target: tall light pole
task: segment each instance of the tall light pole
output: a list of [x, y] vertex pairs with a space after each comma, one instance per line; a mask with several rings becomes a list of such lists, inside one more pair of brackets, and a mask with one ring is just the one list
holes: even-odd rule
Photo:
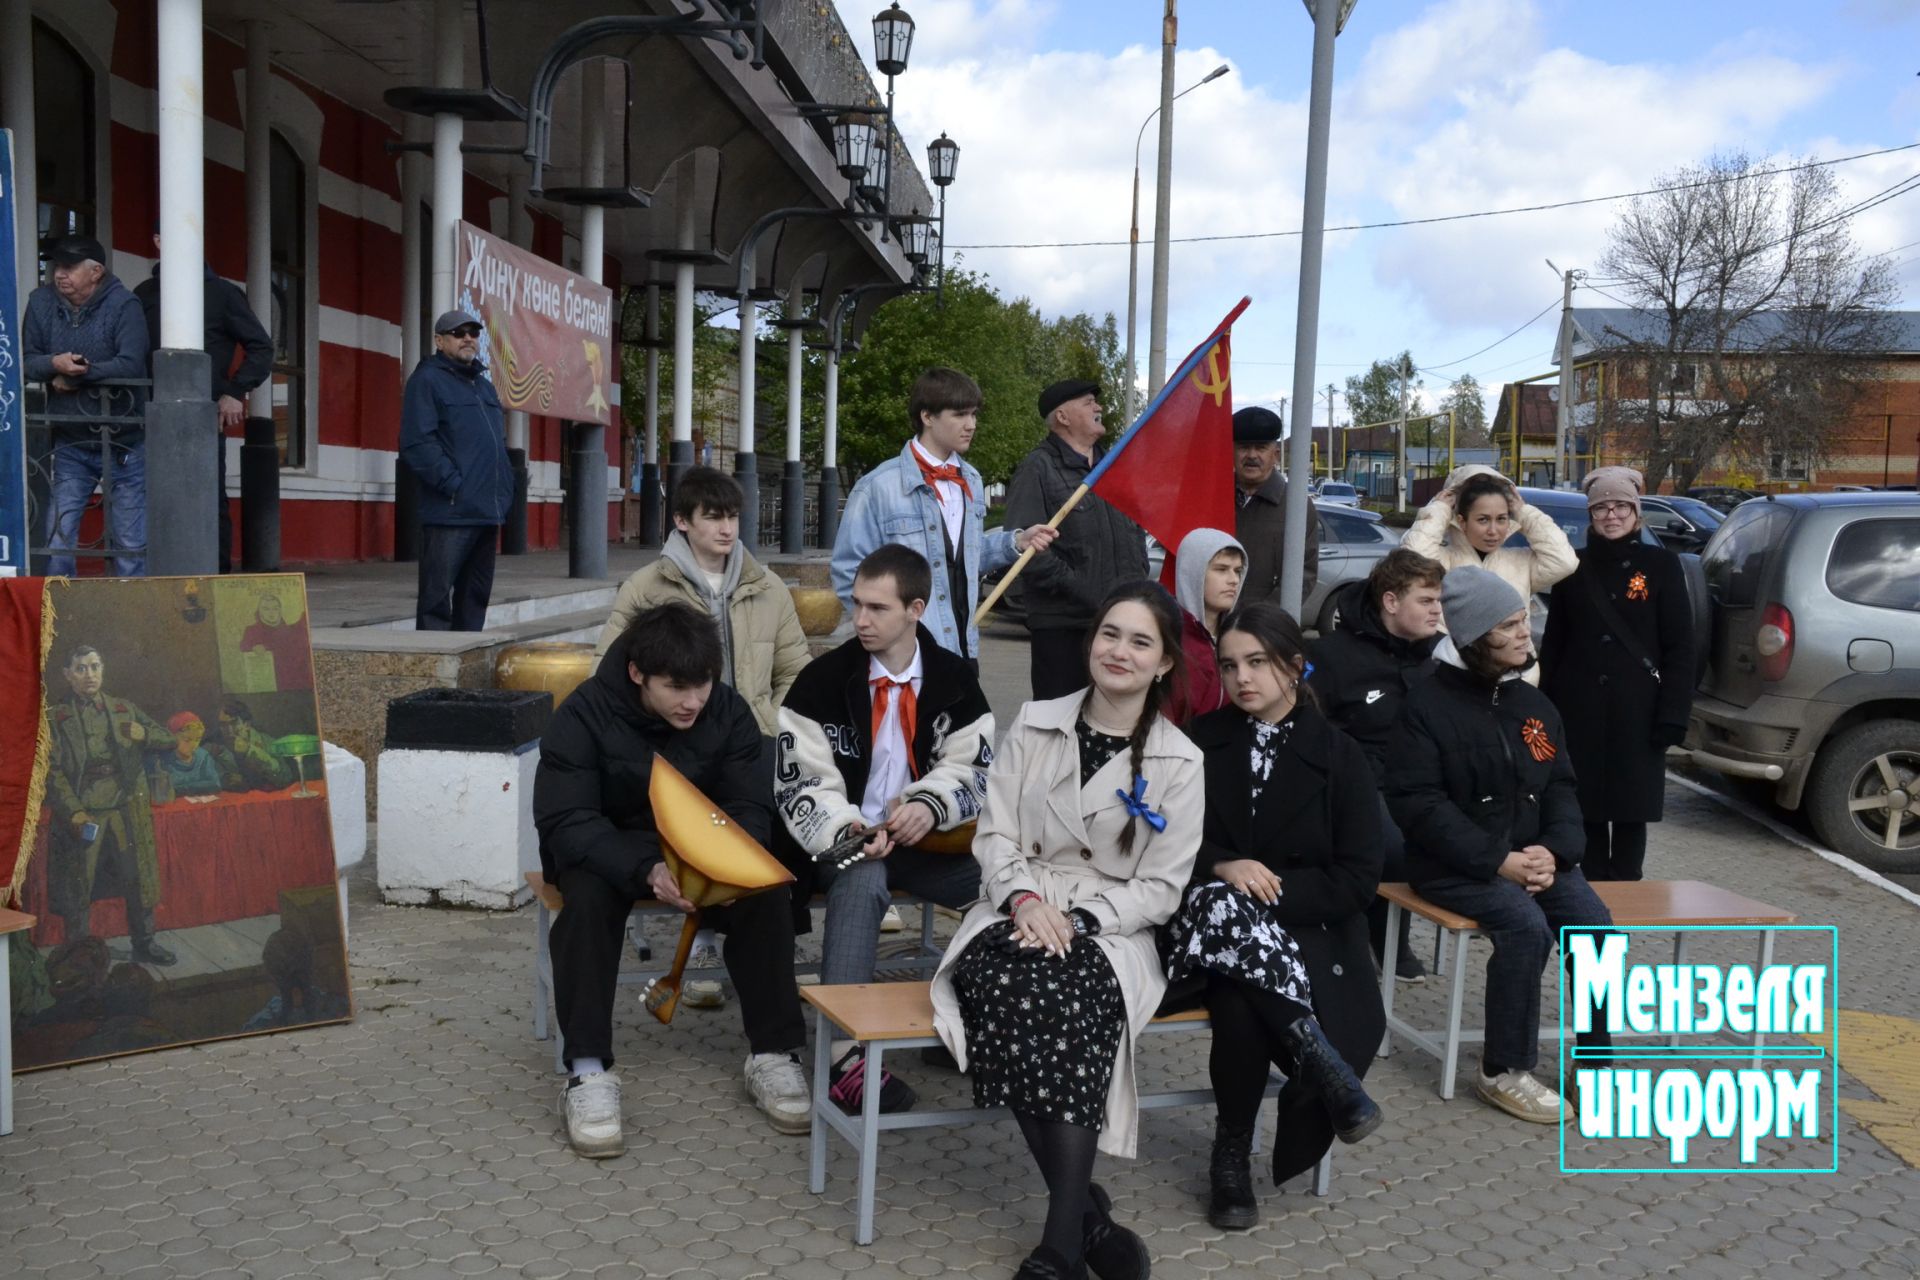
[[1150, 314], [1149, 397], [1157, 394], [1164, 382], [1166, 351], [1165, 327], [1170, 244], [1170, 207], [1175, 55], [1177, 44], [1177, 0], [1166, 0], [1162, 31], [1161, 108], [1156, 167], [1156, 217]]
[[[1314, 19], [1314, 31], [1306, 173], [1303, 205], [1293, 404], [1297, 406], [1312, 404], [1316, 354], [1335, 39], [1358, 0], [1304, 0]], [[1282, 565], [1281, 605], [1297, 618], [1302, 604], [1309, 497], [1306, 483], [1311, 459], [1309, 434], [1297, 425], [1289, 440], [1289, 483], [1284, 512], [1284, 544], [1287, 552]]]
[[[1126, 401], [1127, 418], [1130, 423], [1139, 411], [1136, 358], [1137, 296], [1139, 231], [1140, 153], [1145, 129], [1162, 111], [1157, 105], [1144, 121], [1137, 133], [1133, 174], [1131, 214], [1129, 240], [1130, 252], [1125, 365], [1128, 377]], [[1223, 65], [1216, 68], [1200, 81], [1173, 95], [1174, 102], [1201, 86], [1228, 74], [1231, 67]]]

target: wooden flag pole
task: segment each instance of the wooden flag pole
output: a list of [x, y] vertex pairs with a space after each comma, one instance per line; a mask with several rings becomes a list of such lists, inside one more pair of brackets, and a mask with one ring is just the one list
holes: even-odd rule
[[[1038, 550], [1030, 544], [1000, 580], [990, 594], [979, 606], [974, 616], [974, 625], [979, 626], [985, 621], [992, 609], [1035, 555]], [[1086, 484], [1081, 484], [1069, 497], [1047, 523], [1045, 527], [1057, 530], [1060, 523], [1091, 490]]]

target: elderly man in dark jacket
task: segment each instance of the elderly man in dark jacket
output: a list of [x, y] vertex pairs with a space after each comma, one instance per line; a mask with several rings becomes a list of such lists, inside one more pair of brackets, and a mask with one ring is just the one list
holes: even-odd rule
[[[1272, 410], [1258, 406], [1241, 409], [1233, 415], [1237, 515], [1235, 532], [1248, 557], [1240, 604], [1264, 600], [1279, 601], [1281, 577], [1285, 556], [1284, 529], [1287, 482], [1278, 469], [1282, 420]], [[1302, 605], [1316, 584], [1320, 542], [1319, 519], [1309, 501], [1302, 593]]]
[[[1138, 525], [1096, 495], [1088, 493], [1062, 522], [1050, 554], [1033, 559], [1021, 576], [1029, 630], [1032, 695], [1037, 701], [1061, 696], [1085, 687], [1089, 676], [1082, 642], [1098, 605], [1116, 585], [1150, 576], [1144, 533]], [[1046, 523], [1082, 483], [1104, 452], [1099, 447], [1103, 427], [1098, 384], [1080, 379], [1053, 383], [1041, 393], [1037, 407], [1050, 432], [1017, 467], [1008, 487], [1004, 522], [1008, 528], [1022, 529]]]
[[424, 359], [409, 378], [404, 392], [400, 455], [422, 484], [418, 510], [421, 527], [416, 624], [418, 630], [482, 631], [493, 580], [498, 533], [513, 500], [515, 481], [506, 446], [503, 409], [477, 353], [482, 324], [468, 313], [456, 310], [443, 313], [435, 322], [434, 353]]
[[[97, 422], [54, 427], [49, 546], [72, 549], [89, 496], [103, 482], [104, 454], [112, 455], [106, 507], [113, 548], [130, 554], [115, 557], [115, 571], [121, 576], [143, 575], [146, 525], [143, 390], [136, 388], [106, 388], [96, 385], [106, 380], [143, 379], [148, 375], [149, 333], [139, 302], [104, 265], [108, 253], [96, 239], [67, 235], [47, 249], [52, 283], [33, 289], [21, 328], [25, 378], [48, 384], [47, 411], [54, 415], [125, 418], [126, 425], [113, 424], [109, 443], [103, 450]], [[47, 576], [70, 576], [74, 571], [74, 557], [57, 552], [48, 558]]]
[[[230, 573], [232, 534], [230, 505], [226, 495], [226, 433], [243, 426], [246, 413], [245, 398], [271, 375], [274, 350], [271, 338], [250, 307], [244, 293], [203, 263], [204, 317], [204, 347], [211, 360], [211, 393], [217, 405], [220, 432], [216, 439], [217, 486], [215, 491], [219, 533], [219, 572]], [[142, 306], [152, 347], [157, 351], [160, 343], [161, 277], [157, 262], [152, 275], [134, 290]], [[156, 251], [162, 246], [156, 228], [153, 240]]]
[[[773, 831], [772, 778], [757, 722], [745, 700], [718, 680], [721, 664], [720, 636], [712, 619], [677, 601], [641, 612], [608, 651], [595, 674], [562, 703], [543, 738], [533, 801], [543, 872], [565, 898], [549, 937], [554, 996], [571, 1077], [561, 1103], [572, 1146], [592, 1159], [624, 1151], [618, 1080], [611, 1074], [613, 1010], [626, 918], [637, 899], [655, 899], [691, 911], [661, 851], [648, 789], [655, 757], [667, 759], [741, 828], [765, 846]], [[702, 912], [705, 922], [726, 934], [725, 961], [737, 991], [748, 1045], [744, 1080], [750, 1094], [780, 1133], [802, 1133], [810, 1128], [811, 1102], [798, 1054], [806, 1039], [794, 974], [793, 924], [786, 890], [776, 889]]]

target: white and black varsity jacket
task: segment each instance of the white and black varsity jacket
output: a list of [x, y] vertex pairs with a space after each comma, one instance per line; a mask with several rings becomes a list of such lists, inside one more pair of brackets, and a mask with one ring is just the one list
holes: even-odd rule
[[[824, 850], [859, 821], [871, 761], [872, 711], [869, 656], [855, 638], [808, 664], [790, 688], [780, 709], [776, 753], [775, 808], [794, 839], [811, 855]], [[947, 831], [977, 818], [983, 806], [995, 728], [991, 710], [970, 663], [940, 646], [923, 624], [918, 627], [923, 687], [917, 698], [916, 733], [912, 748], [915, 775], [900, 797], [929, 803], [936, 816], [936, 829]]]

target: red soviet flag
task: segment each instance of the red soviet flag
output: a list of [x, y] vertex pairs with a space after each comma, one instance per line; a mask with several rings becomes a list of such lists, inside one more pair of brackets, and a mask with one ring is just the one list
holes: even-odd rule
[[1215, 528], [1233, 534], [1235, 523], [1230, 365], [1230, 326], [1251, 302], [1244, 297], [1207, 338], [1183, 361], [1155, 399], [1091, 471], [1086, 486], [1141, 526], [1166, 549], [1161, 579], [1171, 590], [1176, 552], [1182, 539], [1195, 528]]

